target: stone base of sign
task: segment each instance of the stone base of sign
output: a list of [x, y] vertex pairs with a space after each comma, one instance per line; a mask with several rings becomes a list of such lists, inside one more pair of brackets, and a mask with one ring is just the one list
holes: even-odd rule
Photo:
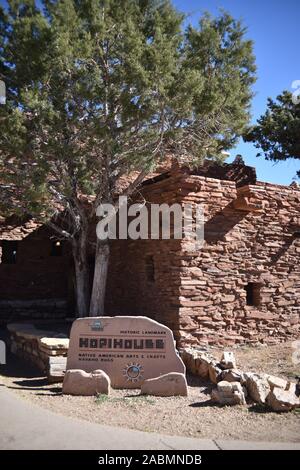
[[162, 396], [166, 397], [169, 396], [188, 396], [188, 390], [185, 375], [181, 373], [174, 373], [168, 373], [152, 379], [145, 380], [141, 387], [141, 394], [149, 395]]
[[90, 373], [77, 369], [71, 369], [66, 371], [63, 383], [63, 394], [77, 395], [88, 396], [92, 396], [98, 394], [110, 394], [110, 379], [104, 371], [100, 370], [96, 370]]
[[140, 388], [144, 381], [172, 372], [177, 372], [185, 375], [185, 366], [175, 349], [175, 343], [172, 331], [164, 325], [146, 317], [140, 316], [117, 316], [115, 317], [94, 317], [80, 318], [74, 321], [71, 330], [67, 364], [67, 369], [80, 369], [90, 372], [96, 369], [100, 369], [106, 372], [110, 378], [112, 387], [125, 389]]

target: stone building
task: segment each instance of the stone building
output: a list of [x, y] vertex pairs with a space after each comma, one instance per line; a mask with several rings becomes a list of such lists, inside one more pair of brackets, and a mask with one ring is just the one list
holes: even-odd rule
[[[257, 182], [254, 169], [237, 162], [230, 165], [207, 165], [195, 171], [184, 168], [174, 168], [144, 182], [140, 188], [137, 197], [151, 203], [202, 204], [206, 221], [204, 226], [205, 242], [201, 250], [191, 251], [188, 240], [116, 240], [111, 242], [111, 254], [107, 287], [106, 312], [110, 315], [146, 315], [164, 323], [172, 329], [180, 345], [257, 343], [262, 342], [270, 344], [299, 337], [300, 317], [300, 190], [296, 185], [286, 186]], [[72, 276], [70, 269], [70, 255], [66, 246], [63, 255], [55, 255], [55, 242], [39, 227], [23, 239], [10, 235], [10, 242], [18, 241], [17, 263], [14, 267], [0, 263], [0, 309], [10, 301], [10, 306], [19, 301], [38, 299], [42, 301], [47, 299], [51, 315], [55, 316], [60, 306], [72, 305]], [[8, 238], [3, 238], [3, 233], [16, 233], [4, 226], [0, 230], [3, 260], [3, 247]], [[37, 233], [43, 240], [40, 244], [33, 242]], [[19, 266], [19, 253], [22, 267], [17, 275], [13, 270]], [[29, 284], [30, 275], [35, 279], [35, 283]]]
[[69, 307], [73, 303], [72, 296], [72, 283], [71, 260], [69, 248], [63, 241], [57, 240], [47, 228], [36, 223], [32, 220], [22, 221], [17, 217], [13, 216], [7, 219], [0, 219], [0, 321], [13, 321], [17, 319], [48, 318], [58, 318], [66, 316]]

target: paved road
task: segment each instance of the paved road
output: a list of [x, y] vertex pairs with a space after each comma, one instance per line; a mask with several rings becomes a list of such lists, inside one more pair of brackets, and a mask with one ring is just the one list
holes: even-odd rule
[[40, 450], [56, 449], [61, 450], [141, 450], [209, 450], [232, 449], [300, 449], [300, 444], [252, 442], [199, 439], [174, 436], [167, 436], [106, 426], [63, 416], [41, 408], [18, 396], [14, 393], [6, 390], [4, 386], [0, 386], [0, 449], [15, 450], [31, 449]]

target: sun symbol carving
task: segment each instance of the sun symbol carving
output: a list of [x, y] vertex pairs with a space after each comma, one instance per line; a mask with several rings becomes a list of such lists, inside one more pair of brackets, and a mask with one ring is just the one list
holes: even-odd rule
[[137, 363], [129, 363], [124, 367], [123, 371], [123, 375], [126, 380], [130, 382], [135, 383], [143, 379], [143, 376], [144, 370], [141, 364]]

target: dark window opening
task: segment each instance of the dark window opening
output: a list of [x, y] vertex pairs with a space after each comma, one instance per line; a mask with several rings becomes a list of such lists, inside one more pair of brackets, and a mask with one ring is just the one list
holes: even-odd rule
[[151, 282], [155, 282], [155, 273], [154, 260], [153, 256], [147, 256], [145, 261], [146, 275], [147, 281]]
[[2, 240], [1, 245], [2, 251], [1, 262], [4, 264], [16, 264], [17, 260], [17, 254], [18, 242], [14, 241], [10, 241]]
[[293, 233], [293, 237], [296, 238], [300, 238], [300, 231], [297, 231]]
[[54, 256], [57, 257], [62, 256], [62, 247], [63, 249], [62, 242], [60, 241], [55, 240], [57, 241], [52, 241], [51, 247], [51, 251], [50, 256]]
[[260, 291], [261, 285], [257, 283], [250, 282], [245, 286], [246, 294], [246, 302], [248, 306], [259, 306], [260, 304]]

